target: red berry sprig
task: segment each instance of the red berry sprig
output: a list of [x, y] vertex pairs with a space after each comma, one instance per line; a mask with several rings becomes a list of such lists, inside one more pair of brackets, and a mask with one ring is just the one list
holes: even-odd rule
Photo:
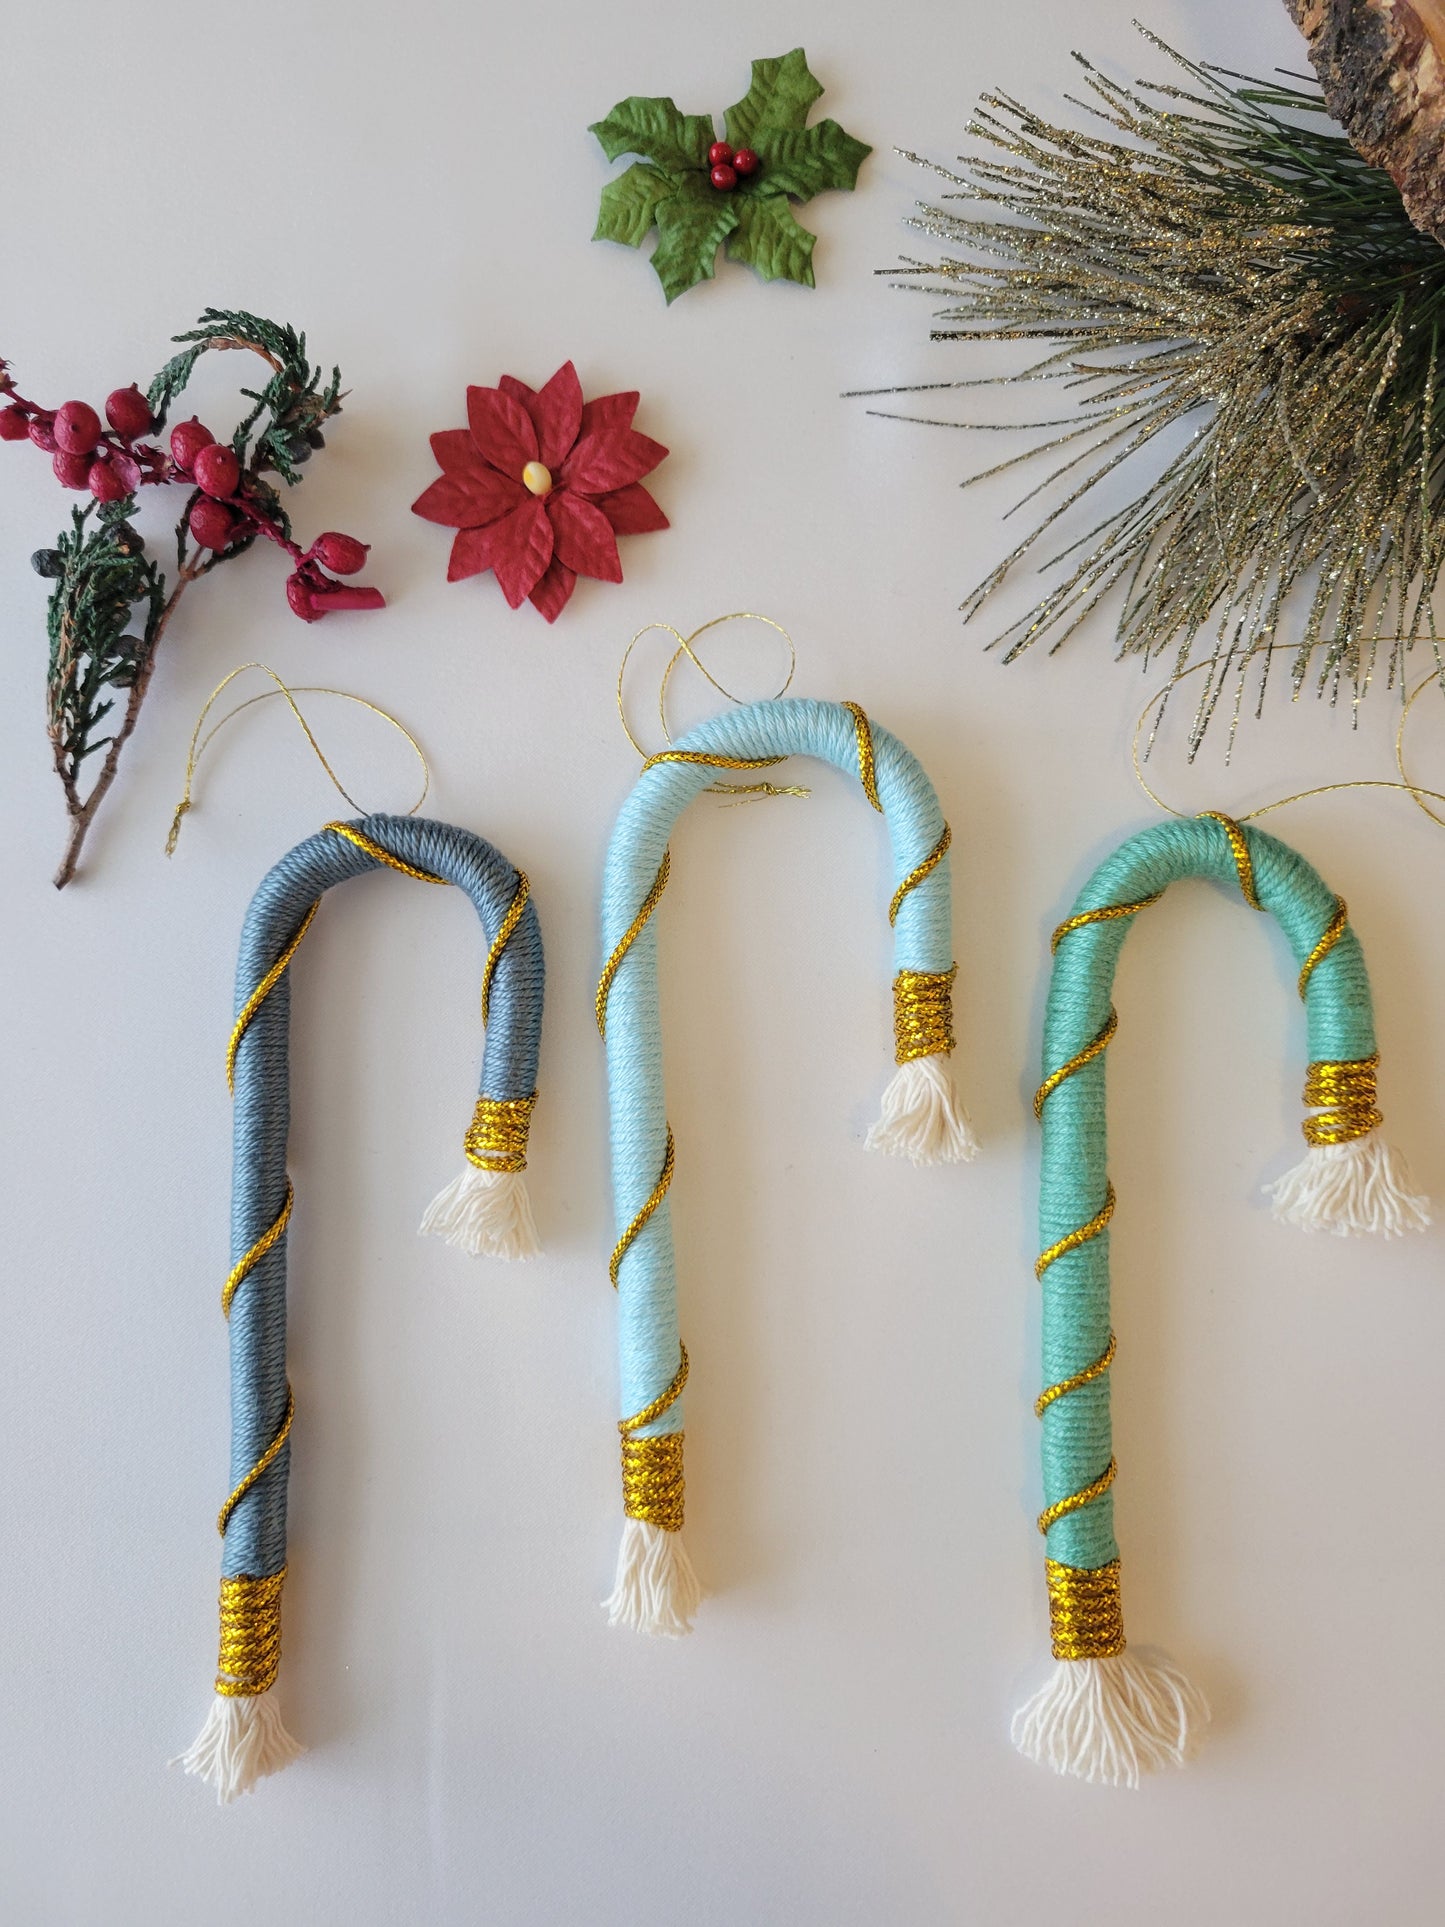
[[722, 192], [731, 192], [736, 188], [740, 179], [745, 179], [757, 173], [760, 166], [759, 158], [755, 151], [745, 147], [735, 150], [729, 142], [719, 140], [713, 143], [708, 152], [709, 178], [714, 188]]

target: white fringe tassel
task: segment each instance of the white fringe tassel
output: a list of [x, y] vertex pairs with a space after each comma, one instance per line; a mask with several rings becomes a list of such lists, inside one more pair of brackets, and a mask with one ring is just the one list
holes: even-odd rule
[[228, 1804], [253, 1788], [257, 1781], [282, 1770], [306, 1749], [286, 1732], [273, 1691], [258, 1695], [237, 1697], [215, 1694], [207, 1720], [190, 1750], [168, 1764], [178, 1764], [216, 1789], [219, 1804]]
[[1137, 1787], [1142, 1774], [1185, 1763], [1211, 1718], [1207, 1701], [1165, 1654], [1128, 1651], [1103, 1659], [1059, 1660], [1050, 1681], [1014, 1716], [1011, 1732], [1014, 1745], [1032, 1761], [1091, 1782]]
[[1300, 1164], [1264, 1189], [1273, 1201], [1273, 1215], [1279, 1220], [1309, 1231], [1324, 1230], [1339, 1236], [1371, 1233], [1388, 1237], [1426, 1229], [1431, 1221], [1430, 1200], [1414, 1193], [1405, 1158], [1375, 1131], [1345, 1144], [1311, 1146]]
[[611, 1624], [654, 1635], [679, 1637], [692, 1632], [692, 1620], [703, 1593], [680, 1532], [668, 1532], [648, 1521], [625, 1518], [613, 1593], [604, 1603]]
[[867, 1148], [909, 1158], [918, 1166], [973, 1160], [979, 1147], [969, 1119], [957, 1095], [947, 1060], [936, 1054], [907, 1061], [899, 1066], [884, 1093], [880, 1118], [868, 1132]]
[[473, 1255], [525, 1260], [539, 1254], [541, 1247], [522, 1173], [487, 1170], [470, 1166], [436, 1196], [421, 1221], [420, 1233], [444, 1237], [448, 1243]]

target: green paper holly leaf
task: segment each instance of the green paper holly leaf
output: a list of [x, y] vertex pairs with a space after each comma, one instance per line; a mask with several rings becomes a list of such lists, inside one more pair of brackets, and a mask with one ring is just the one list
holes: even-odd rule
[[758, 166], [726, 188], [713, 184], [709, 154], [716, 133], [710, 116], [684, 115], [670, 98], [631, 96], [591, 128], [611, 161], [629, 153], [642, 157], [603, 189], [595, 237], [637, 247], [655, 226], [659, 237], [651, 261], [669, 301], [714, 274], [718, 247], [726, 241], [728, 258], [752, 265], [765, 280], [786, 279], [812, 287], [814, 236], [795, 219], [788, 200], [805, 201], [828, 189], [852, 190], [869, 148], [829, 118], [810, 126], [807, 115], [823, 91], [800, 47], [780, 57], [753, 61], [749, 92], [724, 113], [727, 139], [734, 151], [752, 150]]

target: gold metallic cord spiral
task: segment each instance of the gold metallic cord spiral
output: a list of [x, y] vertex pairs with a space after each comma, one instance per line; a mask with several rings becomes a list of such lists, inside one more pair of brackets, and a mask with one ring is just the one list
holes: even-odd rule
[[481, 1015], [483, 1027], [488, 1025], [491, 992], [494, 975], [506, 946], [521, 919], [530, 895], [530, 884], [526, 874], [519, 870], [516, 874], [517, 881], [515, 893], [489, 950], [484, 966], [481, 990]]
[[1102, 906], [1075, 914], [1056, 927], [1051, 936], [1051, 952], [1057, 952], [1060, 942], [1073, 931], [1098, 923], [1112, 921], [1132, 916], [1141, 910], [1161, 900], [1164, 893], [1162, 889], [1143, 898], [1128, 903]]
[[611, 988], [621, 963], [655, 910], [667, 886], [670, 874], [670, 850], [665, 849], [655, 880], [633, 921], [607, 960], [599, 980], [595, 1001], [595, 1012], [599, 1033], [605, 1040], [607, 1006]]
[[651, 1194], [619, 1238], [609, 1261], [609, 1274], [614, 1290], [618, 1285], [620, 1266], [627, 1251], [662, 1202], [672, 1182], [675, 1164], [675, 1147], [670, 1125], [667, 1130], [664, 1158], [659, 1178]]
[[1106, 1184], [1106, 1199], [1099, 1212], [1086, 1223], [1069, 1232], [1041, 1253], [1036, 1262], [1036, 1277], [1041, 1280], [1045, 1271], [1061, 1258], [1097, 1237], [1105, 1230], [1112, 1218], [1116, 1207], [1116, 1195], [1111, 1182]]
[[1035, 1404], [1036, 1417], [1042, 1418], [1044, 1411], [1054, 1402], [1102, 1376], [1113, 1364], [1117, 1349], [1116, 1335], [1111, 1331], [1104, 1351], [1098, 1359], [1074, 1374], [1046, 1388], [1038, 1397]]
[[852, 714], [855, 728], [860, 781], [867, 799], [874, 810], [883, 813], [883, 807], [877, 790], [875, 754], [870, 723], [865, 711], [856, 702], [846, 701], [841, 705]]
[[478, 1097], [470, 1126], [464, 1139], [464, 1150], [468, 1161], [477, 1169], [501, 1172], [520, 1172], [526, 1168], [526, 1153], [529, 1129], [536, 1096], [535, 1092], [528, 1097], [509, 1099]]
[[1039, 1087], [1034, 1096], [1033, 1105], [1035, 1117], [1041, 1119], [1046, 1101], [1069, 1077], [1101, 1055], [1107, 1048], [1117, 1031], [1119, 1021], [1116, 1010], [1112, 1006], [1104, 1026], [1094, 1039], [1072, 1058], [1049, 1075]]
[[900, 1064], [933, 1055], [951, 1053], [956, 1046], [952, 1026], [952, 985], [957, 969], [956, 965], [945, 972], [930, 973], [901, 971], [895, 976], [893, 987], [895, 1048], [895, 1061]]
[[228, 1088], [234, 1095], [234, 1073], [237, 1054], [242, 1037], [264, 1001], [284, 973], [308, 931], [319, 907], [319, 900], [308, 908], [298, 928], [281, 953], [249, 996], [237, 1017], [227, 1046], [226, 1069]]
[[1223, 828], [1229, 843], [1242, 893], [1247, 904], [1258, 912], [1264, 908], [1258, 897], [1252, 857], [1245, 832], [1238, 822], [1220, 811], [1199, 812], [1200, 820], [1213, 820]]
[[286, 1233], [294, 1206], [294, 1189], [288, 1177], [285, 1199], [280, 1213], [272, 1224], [231, 1270], [223, 1288], [221, 1303], [223, 1315], [229, 1318], [232, 1303], [238, 1287], [260, 1261]]
[[395, 856], [380, 844], [350, 824], [340, 821], [331, 821], [324, 825], [324, 829], [340, 836], [368, 855], [375, 861], [414, 879], [445, 887], [447, 883], [446, 879]]
[[1309, 1066], [1303, 1094], [1305, 1106], [1325, 1107], [1303, 1120], [1302, 1132], [1310, 1146], [1345, 1144], [1362, 1138], [1384, 1121], [1377, 1104], [1376, 1082], [1379, 1059], [1378, 1053], [1366, 1059], [1350, 1061], [1317, 1061]]
[[1109, 1463], [1100, 1475], [1083, 1488], [1055, 1502], [1040, 1513], [1037, 1523], [1039, 1532], [1046, 1535], [1053, 1525], [1063, 1518], [1091, 1504], [1105, 1493], [1113, 1484], [1117, 1473], [1117, 1461], [1111, 1456]]
[[235, 1508], [271, 1466], [287, 1443], [295, 1415], [294, 1395], [288, 1382], [286, 1407], [281, 1425], [273, 1441], [251, 1469], [235, 1487], [221, 1508], [217, 1522], [218, 1533], [223, 1537]]
[[220, 1589], [220, 1639], [215, 1692], [225, 1697], [255, 1697], [271, 1689], [279, 1670], [281, 1639], [280, 1599], [287, 1569], [283, 1568], [278, 1574], [259, 1578], [244, 1575], [222, 1578]]
[[1076, 1568], [1046, 1559], [1046, 1581], [1048, 1590], [1053, 1657], [1062, 1660], [1083, 1660], [1113, 1657], [1125, 1649], [1120, 1583], [1120, 1561], [1116, 1559], [1099, 1568]]
[[949, 849], [951, 842], [951, 828], [945, 823], [938, 841], [930, 852], [902, 881], [895, 891], [890, 903], [888, 915], [890, 926], [895, 924], [905, 898], [935, 870]]
[[1298, 978], [1298, 992], [1302, 1001], [1305, 997], [1309, 981], [1314, 971], [1339, 941], [1347, 927], [1348, 909], [1344, 899], [1336, 896], [1334, 909], [1329, 923], [1302, 966]]

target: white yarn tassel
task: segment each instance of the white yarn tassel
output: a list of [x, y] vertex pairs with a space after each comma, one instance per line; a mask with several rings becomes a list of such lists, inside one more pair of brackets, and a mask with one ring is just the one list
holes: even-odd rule
[[1404, 1156], [1375, 1131], [1343, 1144], [1312, 1145], [1299, 1164], [1264, 1190], [1272, 1197], [1275, 1218], [1308, 1231], [1324, 1230], [1339, 1236], [1372, 1233], [1389, 1237], [1426, 1229], [1431, 1221], [1430, 1201], [1414, 1192]]
[[692, 1620], [703, 1593], [680, 1532], [669, 1532], [649, 1521], [625, 1518], [613, 1593], [603, 1604], [611, 1623], [654, 1635], [679, 1637], [692, 1632]]
[[899, 1066], [884, 1093], [880, 1118], [869, 1130], [867, 1148], [911, 1159], [917, 1166], [973, 1160], [979, 1148], [971, 1123], [958, 1097], [947, 1059], [936, 1054], [908, 1060]]
[[1107, 1658], [1059, 1661], [1048, 1683], [1014, 1716], [1011, 1732], [1014, 1745], [1034, 1762], [1091, 1782], [1137, 1787], [1142, 1774], [1185, 1763], [1211, 1718], [1207, 1701], [1165, 1654], [1129, 1651]]
[[525, 1260], [539, 1254], [541, 1247], [522, 1173], [468, 1167], [432, 1201], [421, 1222], [420, 1233], [444, 1237], [448, 1243], [473, 1255]]
[[219, 1804], [228, 1804], [253, 1788], [257, 1781], [282, 1770], [306, 1749], [285, 1730], [273, 1691], [257, 1695], [232, 1697], [216, 1693], [205, 1724], [189, 1751], [171, 1761], [215, 1788]]

